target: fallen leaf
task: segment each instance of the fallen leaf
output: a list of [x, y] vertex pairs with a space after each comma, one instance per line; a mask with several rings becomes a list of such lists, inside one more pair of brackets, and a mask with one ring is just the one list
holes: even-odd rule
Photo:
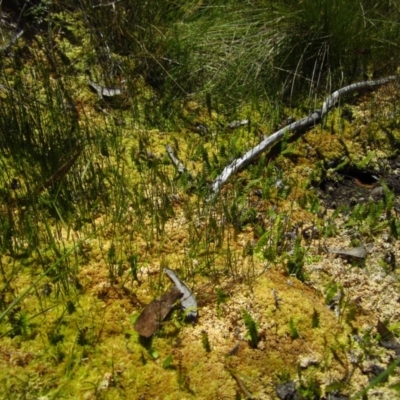
[[166, 317], [170, 311], [176, 301], [184, 295], [176, 286], [172, 286], [167, 292], [147, 305], [142, 312], [136, 321], [134, 325], [134, 329], [142, 336], [148, 338], [152, 336], [156, 331], [159, 327], [161, 323]]
[[357, 258], [366, 258], [367, 254], [368, 254], [367, 249], [363, 246], [359, 246], [361, 247], [346, 249], [342, 249], [328, 248], [328, 252], [330, 253], [342, 255], [349, 256]]

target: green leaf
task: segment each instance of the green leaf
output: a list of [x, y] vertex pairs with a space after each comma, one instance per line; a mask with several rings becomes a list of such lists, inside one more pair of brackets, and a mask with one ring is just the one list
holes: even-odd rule
[[165, 359], [163, 363], [163, 368], [166, 369], [167, 369], [172, 366], [173, 359], [172, 355], [168, 355]]
[[157, 359], [159, 358], [159, 354], [158, 351], [152, 348], [151, 349], [150, 347], [149, 354], [153, 359]]

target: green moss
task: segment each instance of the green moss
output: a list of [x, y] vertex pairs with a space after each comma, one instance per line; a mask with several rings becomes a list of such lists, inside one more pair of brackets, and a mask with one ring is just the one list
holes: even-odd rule
[[[53, 14], [54, 26], [31, 42], [28, 53], [25, 40], [17, 43], [18, 62], [10, 56], [2, 58], [1, 95], [4, 106], [0, 114], [2, 156], [0, 238], [1, 251], [0, 274], [2, 288], [0, 307], [3, 311], [0, 329], [0, 382], [5, 397], [94, 398], [177, 398], [196, 396], [200, 398], [235, 397], [239, 385], [228, 373], [229, 367], [256, 398], [273, 397], [276, 372], [287, 370], [288, 376], [296, 376], [299, 359], [311, 348], [319, 360], [311, 378], [300, 382], [304, 397], [320, 395], [328, 375], [348, 379], [343, 370], [350, 345], [346, 339], [359, 325], [357, 309], [350, 303], [342, 303], [346, 316], [339, 321], [326, 306], [342, 290], [339, 283], [330, 284], [324, 298], [298, 279], [308, 282], [307, 266], [325, 261], [313, 239], [306, 243], [302, 235], [303, 224], [324, 225], [325, 221], [315, 195], [310, 193], [310, 186], [336, 173], [325, 167], [330, 160], [340, 160], [377, 169], [381, 159], [395, 153], [399, 138], [398, 122], [380, 117], [365, 125], [365, 113], [372, 105], [354, 104], [355, 123], [343, 121], [339, 108], [330, 115], [323, 127], [318, 126], [300, 138], [285, 137], [284, 141], [232, 179], [212, 206], [204, 201], [209, 182], [228, 164], [281, 125], [285, 115], [303, 116], [308, 107], [291, 110], [260, 97], [257, 102], [224, 114], [214, 95], [192, 94], [189, 100], [179, 102], [179, 96], [164, 99], [158, 87], [150, 87], [146, 64], [165, 62], [166, 53], [156, 48], [154, 55], [143, 48], [140, 54], [117, 54], [106, 48], [109, 38], [95, 48], [84, 14], [69, 12]], [[134, 316], [167, 287], [159, 268], [167, 260], [197, 294], [200, 306], [200, 319], [193, 325], [182, 322], [182, 313], [176, 309], [147, 344], [140, 341], [132, 326]], [[386, 224], [378, 224], [380, 215], [387, 210], [394, 213], [395, 197], [385, 189], [385, 201], [354, 208], [346, 226], [371, 237], [389, 227], [394, 238], [400, 231], [393, 215]], [[125, 85], [127, 96], [122, 107], [102, 100], [86, 86], [86, 67], [101, 84]], [[82, 153], [63, 178], [40, 191], [36, 190], [61, 167], [76, 144], [82, 143]], [[165, 145], [170, 143], [195, 179], [179, 176], [165, 153]], [[250, 120], [250, 125], [233, 130], [226, 129], [227, 124], [242, 117]], [[189, 123], [207, 123], [208, 133], [203, 136], [191, 131]], [[325, 236], [332, 236], [344, 227], [333, 218]], [[11, 189], [12, 178], [20, 180], [21, 188]], [[251, 347], [242, 343], [247, 332]], [[130, 36], [126, 42], [144, 43]]]

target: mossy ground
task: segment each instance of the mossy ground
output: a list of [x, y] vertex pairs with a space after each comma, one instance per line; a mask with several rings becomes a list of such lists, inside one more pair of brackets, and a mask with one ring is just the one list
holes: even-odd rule
[[[335, 169], [321, 168], [321, 163], [348, 158], [355, 166], [369, 155], [368, 168], [376, 170], [398, 151], [392, 145], [400, 140], [398, 111], [393, 106], [399, 92], [397, 82], [363, 95], [349, 106], [354, 117], [352, 121], [343, 119], [341, 106], [335, 110], [326, 122], [274, 151], [232, 179], [215, 204], [207, 204], [200, 193], [186, 191], [165, 153], [165, 145], [172, 143], [179, 149], [179, 156], [193, 175], [210, 173], [208, 181], [212, 181], [218, 171], [207, 166], [207, 158], [222, 170], [229, 159], [257, 143], [261, 135], [271, 133], [270, 124], [254, 114], [251, 128], [243, 127], [234, 131], [218, 130], [217, 119], [224, 121], [215, 111], [210, 115], [202, 102], [192, 101], [184, 107], [183, 115], [209, 124], [212, 133], [204, 138], [186, 128], [152, 129], [145, 127], [141, 100], [157, 96], [138, 77], [129, 87], [136, 87], [139, 95], [127, 92], [127, 109], [113, 108], [89, 91], [85, 79], [86, 36], [79, 25], [74, 25], [81, 44], [75, 45], [61, 37], [57, 44], [74, 66], [64, 83], [75, 93], [80, 125], [84, 131], [98, 133], [99, 140], [91, 141], [80, 162], [68, 173], [84, 176], [89, 165], [100, 165], [105, 172], [104, 192], [97, 194], [99, 201], [94, 209], [57, 219], [48, 215], [45, 200], [39, 208], [39, 243], [35, 251], [17, 254], [4, 252], [1, 260], [3, 293], [2, 304], [8, 305], [66, 251], [70, 251], [74, 258], [64, 257], [69, 270], [61, 280], [48, 273], [9, 314], [1, 329], [0, 353], [2, 398], [49, 399], [53, 398], [234, 399], [245, 395], [232, 375], [236, 375], [253, 398], [266, 399], [276, 396], [275, 384], [292, 379], [309, 389], [316, 382], [323, 394], [337, 390], [350, 396], [368, 384], [368, 364], [387, 366], [392, 353], [378, 346], [376, 326], [378, 319], [398, 328], [398, 270], [388, 271], [382, 262], [387, 252], [392, 251], [396, 260], [400, 257], [399, 248], [388, 225], [375, 232], [368, 226], [356, 234], [346, 227], [345, 215], [329, 221], [332, 210], [323, 215], [309, 204], [317, 195], [313, 187], [326, 179], [338, 180]], [[193, 325], [182, 322], [182, 313], [176, 308], [153, 339], [144, 343], [133, 329], [133, 321], [147, 303], [159, 295], [170, 284], [161, 272], [164, 265], [176, 270], [197, 295], [200, 319]], [[361, 266], [325, 253], [324, 247], [351, 247], [355, 235], [357, 240], [374, 244], [374, 250]], [[18, 207], [18, 200], [29, 192], [25, 176], [11, 166], [8, 175], [22, 181], [21, 190], [10, 191], [16, 202], [1, 206], [3, 213], [12, 213], [14, 221], [22, 220], [31, 213], [28, 206]], [[298, 260], [304, 282], [287, 273], [296, 237], [300, 237], [305, 253], [304, 259]], [[258, 326], [258, 348], [251, 348], [242, 316], [243, 308], [251, 314]], [[334, 307], [328, 308], [327, 295], [334, 285], [343, 289], [344, 300]], [[388, 399], [396, 395], [388, 386], [397, 380], [393, 376], [385, 386], [373, 390]], [[39, 39], [29, 49], [36, 59], [46, 59]], [[299, 232], [311, 225], [318, 232], [309, 239]], [[144, 155], [139, 144], [140, 140], [155, 157]], [[334, 225], [332, 236], [324, 235], [329, 224]], [[24, 238], [17, 247], [22, 250], [29, 247]], [[106, 138], [111, 151], [105, 151], [101, 138]], [[139, 256], [133, 267], [128, 255]], [[33, 84], [32, 75], [27, 72], [27, 84]], [[59, 78], [54, 75], [46, 84], [55, 83]], [[26, 71], [33, 69], [28, 56]], [[204, 344], [205, 335], [209, 343], [209, 352]], [[229, 154], [220, 154], [223, 146]], [[222, 302], [218, 292], [226, 295]], [[262, 246], [258, 240], [267, 238]], [[103, 196], [112, 200], [102, 202]]]

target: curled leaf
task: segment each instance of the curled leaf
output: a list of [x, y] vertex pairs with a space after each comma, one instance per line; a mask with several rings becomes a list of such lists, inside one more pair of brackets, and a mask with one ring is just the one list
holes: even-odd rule
[[136, 321], [134, 325], [134, 329], [142, 336], [148, 338], [152, 336], [156, 331], [159, 327], [161, 323], [166, 317], [177, 300], [182, 297], [182, 292], [178, 290], [176, 286], [172, 286], [169, 291], [168, 291], [161, 296], [150, 303], [145, 307], [140, 315]]
[[183, 295], [180, 301], [183, 308], [187, 313], [187, 319], [192, 320], [197, 320], [197, 302], [194, 295], [191, 291], [180, 279], [173, 270], [164, 267], [164, 271], [175, 285], [178, 289]]
[[341, 249], [329, 248], [328, 251], [330, 253], [342, 255], [349, 256], [362, 259], [362, 258], [366, 258], [366, 257], [368, 253], [367, 249], [363, 246], [360, 246], [356, 248], [345, 249]]

